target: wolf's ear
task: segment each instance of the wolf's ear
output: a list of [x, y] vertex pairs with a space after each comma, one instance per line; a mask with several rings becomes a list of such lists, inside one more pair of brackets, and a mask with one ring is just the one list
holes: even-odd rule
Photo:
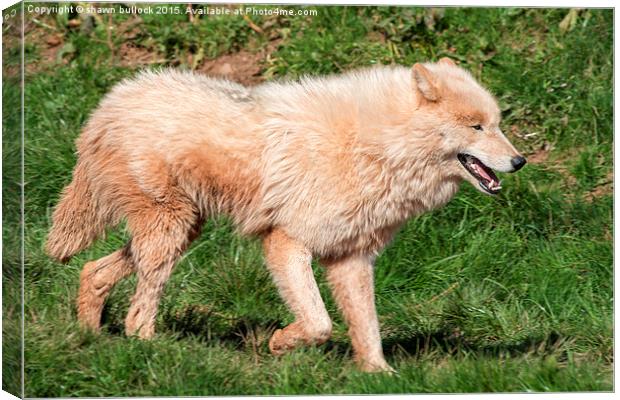
[[436, 79], [431, 72], [426, 67], [419, 63], [416, 63], [413, 67], [412, 75], [417, 89], [422, 95], [426, 99], [430, 101], [437, 101], [439, 98], [439, 91]]
[[444, 57], [440, 59], [439, 62], [441, 64], [452, 66], [456, 66], [455, 62], [451, 59], [447, 57]]

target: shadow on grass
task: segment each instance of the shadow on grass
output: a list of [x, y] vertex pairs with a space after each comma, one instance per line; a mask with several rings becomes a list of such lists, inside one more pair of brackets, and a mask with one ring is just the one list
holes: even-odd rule
[[387, 357], [391, 357], [401, 354], [412, 356], [437, 352], [453, 355], [457, 355], [464, 352], [493, 357], [509, 356], [513, 357], [533, 353], [541, 355], [553, 353], [561, 358], [567, 356], [563, 350], [560, 354], [556, 353], [568, 339], [556, 332], [552, 332], [544, 337], [528, 337], [521, 341], [509, 343], [503, 342], [492, 344], [469, 341], [466, 337], [454, 334], [452, 330], [440, 330], [429, 334], [421, 334], [405, 338], [392, 338], [383, 341], [384, 352]]
[[[250, 343], [254, 345], [260, 345], [268, 340], [275, 330], [282, 327], [280, 322], [275, 320], [261, 320], [245, 317], [237, 318], [224, 316], [205, 306], [189, 306], [181, 310], [164, 312], [163, 317], [164, 330], [176, 334], [179, 340], [192, 337], [205, 341], [216, 341], [231, 345], [235, 348], [242, 349]], [[124, 323], [111, 317], [108, 310], [104, 308], [102, 322], [106, 327], [106, 331], [112, 335], [124, 336]]]
[[[471, 340], [452, 329], [445, 328], [427, 334], [423, 333], [408, 337], [388, 337], [383, 340], [384, 355], [388, 358], [399, 356], [415, 357], [420, 355], [437, 353], [457, 356], [464, 353], [472, 353], [483, 356], [496, 357], [508, 356], [513, 357], [533, 353], [539, 355], [554, 354], [560, 361], [566, 357], [566, 351], [562, 350], [562, 345], [571, 339], [557, 332], [552, 332], [543, 337], [529, 337], [517, 342], [489, 344]], [[255, 348], [264, 346], [266, 351], [267, 343], [274, 330], [283, 327], [282, 321], [245, 317], [237, 318], [224, 316], [204, 306], [190, 306], [180, 310], [164, 314], [163, 321], [166, 330], [178, 335], [179, 341], [191, 336], [206, 341], [215, 341], [226, 344], [240, 350], [250, 345]], [[331, 340], [321, 346], [325, 353], [332, 353], [344, 358], [353, 353], [349, 340]], [[123, 335], [125, 330], [121, 323], [107, 323], [107, 329], [110, 334]]]

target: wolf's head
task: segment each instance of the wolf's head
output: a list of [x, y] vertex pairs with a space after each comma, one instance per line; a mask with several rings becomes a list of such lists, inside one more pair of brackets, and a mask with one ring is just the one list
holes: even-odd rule
[[493, 96], [486, 90], [466, 71], [447, 58], [443, 58], [437, 63], [414, 64], [412, 72], [413, 84], [418, 100], [418, 115], [425, 115], [423, 119], [417, 120], [426, 126], [417, 126], [418, 129], [435, 132], [441, 136], [443, 158], [447, 157], [448, 172], [467, 180], [484, 193], [497, 194], [501, 188], [501, 184], [493, 170], [504, 172], [516, 172], [527, 162], [502, 133], [499, 126], [501, 117], [499, 108]]

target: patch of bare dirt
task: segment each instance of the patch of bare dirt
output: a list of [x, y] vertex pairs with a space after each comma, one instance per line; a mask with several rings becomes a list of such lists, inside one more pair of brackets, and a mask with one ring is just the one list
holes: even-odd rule
[[134, 68], [156, 63], [166, 63], [165, 57], [156, 50], [137, 44], [136, 40], [141, 33], [140, 26], [144, 23], [140, 17], [134, 14], [133, 18], [124, 21], [116, 26], [109, 24], [110, 28], [114, 29], [116, 35], [123, 37], [124, 41], [118, 48], [108, 43], [108, 46], [111, 50], [115, 59], [114, 61], [124, 67]]
[[384, 44], [386, 43], [386, 36], [384, 33], [377, 31], [370, 31], [366, 36], [369, 40], [378, 42]]
[[[27, 18], [24, 22], [24, 38], [27, 45], [35, 48], [34, 52], [27, 50], [25, 56], [25, 70], [26, 74], [31, 74], [52, 69], [59, 63], [66, 64], [67, 60], [63, 59], [63, 47], [68, 55], [71, 51], [70, 48], [65, 48], [66, 43], [64, 34], [55, 28], [50, 20], [51, 17], [35, 20]], [[15, 68], [19, 71], [19, 65]], [[21, 46], [21, 42], [16, 45]]]
[[264, 81], [262, 73], [262, 66], [269, 55], [277, 49], [280, 40], [273, 40], [264, 48], [256, 53], [244, 50], [234, 53], [222, 55], [214, 59], [204, 61], [196, 70], [197, 71], [212, 76], [223, 77], [242, 84], [250, 86], [258, 84]]
[[134, 68], [155, 63], [162, 63], [166, 60], [156, 52], [130, 42], [123, 42], [118, 49], [118, 62], [121, 66], [126, 67]]
[[21, 50], [21, 34], [17, 26], [17, 17], [3, 22], [2, 43], [2, 55], [3, 59], [2, 68], [2, 73], [3, 79], [12, 78], [19, 78], [20, 74], [20, 65], [16, 60], [8, 61], [10, 52], [14, 53]]
[[2, 68], [2, 73], [4, 77], [9, 78], [14, 78], [18, 77], [20, 69], [18, 63], [10, 63], [7, 61], [9, 58], [9, 51], [16, 51], [20, 46], [20, 38], [19, 31], [13, 26], [8, 26], [4, 28], [2, 35], [3, 46], [2, 47], [2, 55], [5, 61], [3, 63]]
[[548, 159], [552, 148], [550, 144], [545, 142], [539, 149], [535, 151], [531, 154], [527, 156], [527, 162], [534, 164], [541, 164], [545, 163]]
[[58, 32], [53, 34], [49, 34], [45, 37], [44, 42], [46, 44], [41, 43], [42, 48], [41, 51], [41, 58], [44, 63], [53, 64], [57, 61], [58, 53], [64, 43], [64, 36]]
[[591, 202], [598, 198], [613, 193], [613, 171], [611, 171], [605, 176], [607, 177], [592, 190], [584, 195], [584, 201]]
[[247, 85], [254, 85], [260, 83], [263, 79], [261, 75], [261, 64], [262, 56], [259, 54], [253, 54], [245, 50], [242, 50], [236, 53], [223, 55], [217, 58], [205, 61], [197, 71], [210, 75], [224, 77], [237, 82]]
[[26, 37], [26, 42], [34, 43], [38, 50], [38, 56], [35, 61], [27, 56], [25, 58], [25, 65], [26, 73], [30, 74], [46, 70], [52, 68], [59, 63], [65, 64], [66, 62], [60, 53], [65, 43], [63, 33], [49, 33], [39, 28], [40, 29], [33, 29]]
[[[55, 67], [59, 64], [63, 65], [68, 63], [76, 50], [72, 43], [67, 38], [67, 33], [55, 28], [47, 17], [36, 23], [29, 20], [26, 24], [25, 35], [27, 43], [32, 43], [36, 48], [36, 58], [26, 55], [26, 73], [30, 74], [48, 70]], [[115, 26], [111, 22], [95, 16], [92, 24], [99, 25], [107, 25], [110, 33], [107, 40], [92, 38], [93, 42], [100, 46], [107, 46], [112, 54], [112, 63], [127, 67], [136, 67], [165, 61], [158, 52], [143, 47], [133, 42], [140, 33], [139, 27], [143, 22], [138, 15]], [[68, 29], [81, 29], [83, 23], [78, 19], [73, 19], [68, 22]], [[112, 36], [122, 36], [125, 40], [118, 48], [112, 41]]]

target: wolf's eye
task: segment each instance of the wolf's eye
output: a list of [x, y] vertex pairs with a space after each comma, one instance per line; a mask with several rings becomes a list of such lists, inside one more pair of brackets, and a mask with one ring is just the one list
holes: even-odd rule
[[483, 128], [480, 124], [476, 124], [478, 125], [470, 126], [474, 129], [478, 131], [482, 131], [483, 129]]

